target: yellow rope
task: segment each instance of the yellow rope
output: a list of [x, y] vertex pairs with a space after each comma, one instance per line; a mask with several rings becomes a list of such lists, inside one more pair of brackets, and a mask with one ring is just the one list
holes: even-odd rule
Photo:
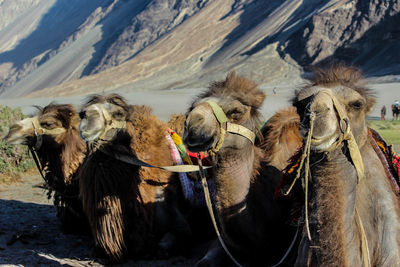
[[297, 170], [296, 176], [294, 180], [288, 190], [283, 194], [287, 195], [290, 193], [294, 185], [300, 177], [303, 166], [305, 161], [305, 167], [304, 165], [305, 171], [304, 180], [303, 185], [304, 183], [305, 203], [305, 221], [308, 239], [311, 241], [312, 240], [310, 231], [308, 215], [308, 181], [311, 177], [311, 175], [309, 171], [310, 167], [309, 165], [310, 151], [314, 122], [316, 116], [314, 112], [313, 111], [310, 115], [310, 127], [307, 134], [307, 138], [303, 149], [303, 152], [299, 166]]
[[219, 151], [223, 144], [225, 137], [226, 132], [221, 126], [220, 131], [220, 137], [215, 147], [207, 151], [210, 156], [213, 156]]
[[210, 195], [206, 178], [202, 164], [200, 153], [198, 153], [197, 156], [198, 157], [199, 171], [202, 183], [205, 198], [207, 207], [214, 227], [216, 233], [221, 245], [227, 254], [230, 258], [236, 265], [240, 267], [242, 266], [233, 256], [228, 249], [222, 237], [217, 224], [213, 210], [211, 199]]
[[305, 190], [304, 188], [305, 194], [305, 219], [306, 227], [308, 238], [311, 242], [311, 236], [308, 217], [308, 186], [309, 178], [311, 178], [311, 175], [309, 171], [310, 168], [309, 163], [310, 155], [311, 139], [313, 131], [315, 117], [317, 117], [313, 111], [310, 116], [310, 127], [309, 132], [307, 137], [306, 150], [306, 155], [305, 176]]
[[360, 231], [361, 237], [361, 248], [363, 260], [363, 265], [366, 267], [370, 267], [370, 255], [368, 246], [368, 242], [366, 233], [360, 216], [358, 212], [358, 210], [356, 206], [355, 208], [356, 220]]

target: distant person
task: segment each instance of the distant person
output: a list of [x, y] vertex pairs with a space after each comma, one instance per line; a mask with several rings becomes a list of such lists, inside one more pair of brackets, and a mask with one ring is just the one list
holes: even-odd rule
[[385, 120], [386, 111], [386, 107], [384, 104], [381, 109], [381, 120]]
[[276, 94], [277, 90], [276, 92], [276, 87], [273, 88], [273, 93]]
[[398, 100], [396, 100], [395, 100], [393, 105], [392, 103], [392, 111], [393, 119], [397, 120], [400, 112], [400, 104]]

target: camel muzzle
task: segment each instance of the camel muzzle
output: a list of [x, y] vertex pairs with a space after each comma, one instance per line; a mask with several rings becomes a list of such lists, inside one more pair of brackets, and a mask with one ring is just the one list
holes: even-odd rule
[[214, 115], [220, 126], [220, 130], [219, 139], [214, 146], [207, 151], [211, 155], [215, 155], [219, 151], [223, 144], [226, 134], [229, 133], [236, 134], [245, 138], [249, 140], [253, 145], [255, 140], [256, 135], [249, 129], [243, 126], [238, 124], [230, 123], [226, 115], [222, 109], [216, 102], [210, 100], [205, 102], [210, 106], [212, 110]]
[[193, 152], [198, 152], [210, 149], [212, 146], [214, 142], [214, 137], [213, 135], [203, 134], [198, 134], [196, 133], [192, 130], [187, 130], [189, 131], [185, 131], [185, 133], [183, 137], [184, 142], [188, 147], [189, 150]]

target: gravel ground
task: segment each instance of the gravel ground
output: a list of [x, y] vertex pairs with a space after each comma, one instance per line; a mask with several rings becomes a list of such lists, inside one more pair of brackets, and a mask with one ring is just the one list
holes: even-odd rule
[[[104, 266], [100, 260], [93, 257], [92, 250], [92, 243], [91, 238], [87, 236], [71, 235], [63, 234], [60, 230], [60, 224], [56, 216], [55, 209], [51, 201], [47, 199], [46, 192], [42, 189], [33, 186], [42, 182], [41, 176], [25, 176], [20, 183], [14, 183], [10, 185], [0, 185], [0, 266]], [[116, 266], [193, 266], [195, 261], [181, 257], [177, 257], [166, 260], [138, 261], [130, 261]]]

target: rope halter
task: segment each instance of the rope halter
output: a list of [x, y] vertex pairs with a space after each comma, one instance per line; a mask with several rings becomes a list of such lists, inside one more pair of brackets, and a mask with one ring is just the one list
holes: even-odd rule
[[207, 152], [211, 155], [215, 155], [220, 149], [225, 139], [226, 132], [237, 134], [249, 140], [253, 145], [256, 137], [254, 132], [247, 128], [243, 126], [238, 124], [230, 123], [226, 115], [222, 109], [216, 102], [210, 100], [205, 102], [211, 107], [216, 118], [220, 126], [220, 138], [217, 143], [216, 146]]
[[43, 135], [47, 135], [52, 136], [54, 137], [67, 131], [66, 129], [62, 127], [58, 127], [51, 129], [47, 129], [41, 126], [38, 116], [35, 116], [27, 119], [32, 125], [34, 131], [35, 141], [34, 146], [28, 145], [29, 150], [30, 150], [35, 163], [43, 179], [46, 181], [45, 175], [43, 173], [45, 167], [41, 162], [37, 154], [37, 152], [41, 147], [43, 143]]
[[[332, 151], [339, 147], [339, 146], [344, 140], [350, 152], [350, 156], [352, 160], [357, 173], [358, 183], [364, 176], [364, 166], [360, 151], [350, 127], [349, 120], [348, 116], [347, 116], [343, 106], [332, 93], [330, 90], [321, 90], [320, 93], [324, 93], [328, 95], [332, 99], [333, 105], [337, 115], [339, 121], [339, 125], [340, 131], [339, 137], [335, 143], [334, 143], [326, 150], [327, 152]], [[311, 137], [311, 144], [313, 143], [313, 139]]]
[[121, 129], [125, 129], [126, 127], [126, 123], [125, 119], [124, 121], [113, 120], [111, 116], [107, 110], [101, 107], [100, 109], [101, 109], [105, 122], [105, 127], [103, 131], [99, 136], [98, 139], [101, 140], [105, 140], [104, 138], [109, 130], [114, 129], [120, 130]]
[[65, 132], [66, 132], [66, 129], [62, 127], [58, 127], [51, 129], [47, 129], [41, 126], [38, 116], [34, 116], [34, 117], [28, 119], [31, 123], [33, 127], [34, 133], [36, 140], [34, 147], [37, 151], [41, 146], [43, 142], [42, 136], [45, 135], [56, 136]]

